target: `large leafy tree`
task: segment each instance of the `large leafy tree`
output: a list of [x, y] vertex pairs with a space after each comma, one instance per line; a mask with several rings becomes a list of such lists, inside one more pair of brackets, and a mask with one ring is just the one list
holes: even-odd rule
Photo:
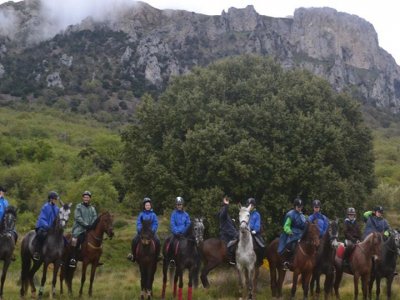
[[308, 203], [317, 198], [322, 201], [324, 212], [329, 216], [340, 216], [345, 212], [340, 209], [349, 205], [360, 207], [374, 185], [372, 138], [370, 132], [364, 125], [358, 104], [344, 94], [337, 94], [326, 81], [300, 70], [285, 71], [270, 59], [252, 56], [224, 59], [205, 68], [194, 69], [190, 74], [175, 78], [156, 102], [151, 96], [145, 96], [137, 111], [136, 120], [123, 134], [126, 174], [133, 193], [138, 199], [146, 195], [153, 196], [158, 212], [173, 208], [175, 196], [180, 195], [187, 200], [190, 213], [206, 216], [212, 231], [216, 230], [216, 214], [222, 195], [226, 194], [243, 203], [249, 196], [256, 197], [268, 234], [275, 234], [280, 226], [283, 214], [291, 207], [292, 200], [298, 195]]

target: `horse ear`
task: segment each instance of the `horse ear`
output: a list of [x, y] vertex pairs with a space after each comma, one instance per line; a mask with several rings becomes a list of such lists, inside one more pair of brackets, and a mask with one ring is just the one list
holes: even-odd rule
[[73, 204], [72, 202], [68, 204], [69, 209], [70, 208], [74, 205]]
[[250, 210], [251, 207], [251, 203], [247, 208], [247, 210]]

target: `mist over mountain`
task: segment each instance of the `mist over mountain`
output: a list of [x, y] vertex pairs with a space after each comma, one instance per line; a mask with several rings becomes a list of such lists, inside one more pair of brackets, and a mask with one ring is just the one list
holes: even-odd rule
[[11, 101], [22, 99], [84, 113], [103, 111], [115, 114], [128, 115], [145, 92], [157, 94], [164, 89], [171, 77], [187, 73], [195, 66], [204, 66], [221, 58], [234, 55], [253, 54], [273, 57], [286, 68], [304, 68], [328, 80], [337, 91], [347, 91], [364, 104], [382, 109], [397, 114], [400, 110], [400, 70], [392, 56], [379, 46], [376, 32], [370, 23], [354, 15], [339, 12], [330, 8], [298, 8], [291, 18], [276, 18], [259, 15], [252, 6], [241, 9], [231, 8], [220, 15], [210, 16], [179, 10], [158, 10], [144, 3], [125, 0], [113, 1], [75, 1], [27, 0], [16, 3], [8, 2], [0, 6], [0, 99]]

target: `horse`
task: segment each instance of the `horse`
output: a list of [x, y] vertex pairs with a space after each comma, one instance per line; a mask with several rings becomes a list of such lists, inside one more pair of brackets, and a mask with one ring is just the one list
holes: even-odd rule
[[176, 297], [177, 283], [179, 278], [178, 300], [182, 300], [183, 276], [183, 272], [186, 267], [189, 271], [188, 294], [187, 299], [192, 300], [192, 283], [197, 279], [200, 262], [200, 256], [199, 245], [203, 242], [204, 226], [202, 218], [195, 218], [190, 225], [183, 238], [176, 243], [175, 248], [171, 257], [168, 256], [169, 248], [171, 246], [168, 238], [165, 242], [163, 248], [163, 279], [162, 294], [161, 298], [165, 300], [165, 294], [167, 279], [167, 273], [171, 260], [175, 260], [176, 271], [175, 269], [174, 283], [173, 296]]
[[320, 278], [321, 274], [325, 274], [324, 294], [326, 300], [332, 292], [335, 270], [334, 265], [336, 250], [338, 246], [338, 220], [331, 220], [327, 229], [321, 240], [320, 245], [318, 249], [316, 265], [311, 279], [310, 288], [311, 293], [313, 296], [314, 283], [316, 283], [316, 294], [318, 298], [320, 291]]
[[[88, 293], [91, 298], [93, 290], [93, 283], [96, 271], [102, 252], [102, 247], [104, 232], [110, 239], [114, 236], [113, 227], [113, 217], [109, 212], [105, 212], [99, 215], [86, 234], [83, 242], [82, 242], [80, 254], [77, 258], [77, 260], [82, 261], [82, 267], [81, 284], [79, 292], [79, 295], [82, 296], [83, 288], [86, 278], [86, 271], [89, 264], [91, 264], [91, 269], [89, 289]], [[61, 275], [60, 282], [61, 294], [62, 292], [62, 283], [65, 277], [69, 294], [72, 295], [72, 281], [74, 272], [76, 268], [69, 267], [69, 254], [71, 250], [70, 243], [71, 235], [67, 237], [69, 244], [67, 248], [67, 253], [64, 257], [64, 271]]]
[[[34, 240], [36, 233], [33, 229], [25, 235], [21, 243], [21, 259], [22, 263], [21, 274], [21, 285], [20, 294], [23, 298], [28, 288], [28, 283], [30, 284], [32, 297], [34, 297], [36, 290], [33, 278], [35, 274], [43, 263], [43, 271], [41, 283], [39, 290], [39, 297], [43, 296], [44, 285], [45, 285], [48, 266], [52, 262], [54, 266], [53, 273], [52, 288], [51, 295], [55, 295], [55, 289], [58, 270], [62, 262], [62, 258], [64, 251], [64, 239], [63, 234], [64, 228], [69, 218], [71, 204], [65, 204], [60, 209], [58, 215], [54, 221], [53, 226], [48, 232], [46, 239], [41, 250], [40, 260], [33, 260], [34, 247]], [[32, 259], [34, 264], [31, 268]]]
[[372, 298], [372, 289], [374, 281], [376, 280], [376, 299], [379, 299], [380, 295], [380, 282], [382, 278], [386, 278], [386, 289], [387, 299], [391, 299], [392, 290], [391, 289], [395, 273], [397, 257], [400, 253], [400, 234], [395, 230], [390, 230], [390, 235], [388, 239], [384, 242], [382, 246], [381, 259], [373, 262], [373, 266], [371, 274], [369, 289], [369, 297]]
[[[311, 277], [316, 261], [316, 256], [320, 241], [319, 238], [319, 229], [316, 224], [307, 222], [305, 229], [301, 238], [296, 245], [292, 269], [293, 273], [293, 281], [291, 291], [291, 297], [294, 298], [297, 286], [298, 275], [301, 274], [304, 299], [307, 299], [308, 295], [309, 285]], [[282, 287], [286, 272], [283, 267], [283, 261], [278, 251], [279, 238], [275, 238], [267, 248], [266, 253], [270, 268], [271, 286], [272, 296], [280, 298], [282, 297]]]
[[238, 270], [240, 279], [240, 287], [242, 290], [242, 294], [243, 298], [246, 298], [246, 291], [245, 287], [247, 287], [247, 293], [248, 299], [252, 299], [255, 298], [255, 291], [257, 282], [256, 269], [256, 262], [257, 258], [253, 246], [253, 239], [250, 230], [249, 226], [250, 214], [250, 206], [248, 207], [241, 207], [239, 213], [239, 240], [238, 245], [236, 251], [236, 266]]
[[358, 299], [358, 281], [361, 276], [363, 299], [367, 299], [368, 295], [369, 282], [372, 268], [372, 257], [379, 259], [381, 254], [382, 237], [381, 233], [373, 232], [366, 237], [364, 241], [357, 244], [349, 258], [349, 260], [351, 267], [342, 268], [342, 259], [343, 245], [340, 245], [337, 250], [335, 258], [335, 265], [336, 275], [334, 285], [334, 289], [336, 298], [340, 299], [339, 290], [339, 286], [342, 278], [343, 272], [354, 275], [354, 299]]
[[210, 286], [207, 276], [209, 272], [215, 268], [219, 265], [223, 263], [228, 262], [228, 250], [226, 244], [223, 240], [216, 238], [209, 238], [203, 242], [200, 246], [201, 254], [203, 262], [203, 266], [202, 271], [200, 277], [202, 284], [204, 288], [209, 288]]
[[154, 275], [156, 271], [157, 265], [157, 259], [159, 255], [160, 251], [160, 245], [156, 242], [154, 237], [154, 233], [151, 229], [151, 220], [143, 220], [143, 226], [141, 232], [139, 233], [140, 241], [136, 248], [136, 260], [139, 265], [141, 277], [141, 299], [145, 299], [146, 295], [148, 300], [152, 298], [152, 288], [154, 279]]
[[15, 233], [15, 227], [17, 215], [17, 211], [13, 206], [8, 206], [5, 211], [3, 219], [1, 223], [0, 240], [0, 260], [4, 261], [2, 272], [1, 280], [0, 295], [0, 300], [3, 299], [3, 289], [6, 276], [9, 266], [12, 260], [13, 253], [15, 246], [17, 237]]

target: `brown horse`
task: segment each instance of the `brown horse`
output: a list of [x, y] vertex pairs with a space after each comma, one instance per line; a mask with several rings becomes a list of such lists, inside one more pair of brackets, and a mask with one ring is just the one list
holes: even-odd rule
[[357, 244], [349, 258], [350, 267], [342, 268], [342, 258], [339, 253], [343, 252], [341, 248], [342, 246], [339, 247], [335, 259], [336, 276], [334, 286], [335, 294], [337, 299], [340, 299], [339, 290], [339, 286], [342, 278], [343, 272], [354, 275], [354, 299], [358, 299], [358, 281], [361, 276], [363, 299], [366, 300], [368, 296], [368, 289], [372, 267], [372, 258], [376, 258], [379, 259], [381, 251], [382, 239], [382, 234], [374, 232], [367, 236], [363, 242]]
[[[291, 297], [294, 298], [296, 292], [298, 276], [301, 274], [304, 299], [307, 299], [311, 277], [314, 269], [316, 255], [320, 240], [319, 239], [319, 230], [317, 225], [312, 223], [307, 223], [303, 235], [297, 244], [295, 250], [293, 265], [291, 269], [293, 272], [293, 280], [291, 292]], [[280, 298], [282, 297], [282, 287], [286, 272], [283, 268], [283, 261], [277, 250], [279, 242], [279, 238], [277, 238], [271, 242], [267, 249], [266, 255], [270, 266], [270, 271], [272, 296]]]
[[[81, 285], [79, 295], [82, 296], [83, 288], [86, 278], [86, 270], [89, 264], [92, 265], [91, 269], [89, 291], [89, 296], [92, 296], [92, 291], [95, 274], [102, 252], [103, 236], [105, 232], [111, 239], [114, 235], [113, 228], [113, 217], [108, 211], [99, 216], [87, 232], [84, 240], [81, 246], [81, 252], [77, 259], [82, 261], [82, 270]], [[68, 266], [69, 255], [65, 255], [67, 259], [64, 264], [65, 272], [65, 276], [69, 294], [72, 294], [72, 280], [75, 269]], [[61, 287], [62, 289], [62, 282]]]

